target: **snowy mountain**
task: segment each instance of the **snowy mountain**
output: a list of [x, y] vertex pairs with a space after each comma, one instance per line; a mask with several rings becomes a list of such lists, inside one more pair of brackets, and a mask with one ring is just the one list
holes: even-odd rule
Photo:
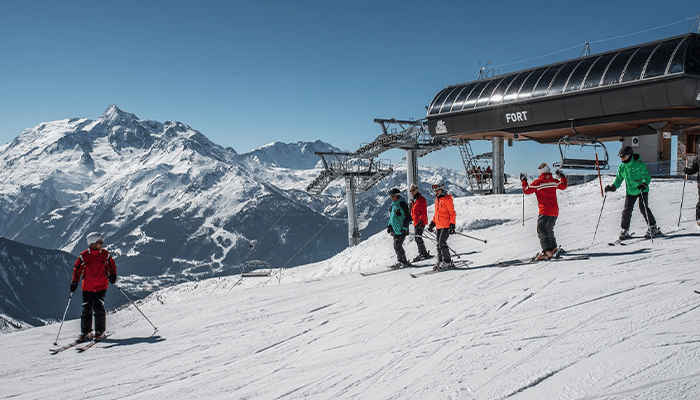
[[[76, 118], [44, 123], [25, 131], [12, 141], [0, 147], [0, 235], [17, 242], [63, 251], [76, 256], [88, 246], [84, 239], [87, 232], [100, 231], [106, 236], [106, 247], [115, 256], [122, 285], [141, 297], [159, 288], [185, 281], [240, 272], [243, 262], [250, 258], [264, 260], [274, 266], [290, 267], [329, 258], [347, 247], [347, 228], [343, 182], [337, 181], [320, 197], [311, 196], [303, 190], [319, 173], [317, 151], [339, 151], [324, 142], [286, 144], [276, 143], [242, 154], [211, 142], [201, 133], [182, 123], [144, 120], [111, 105], [97, 120]], [[360, 221], [366, 238], [386, 226], [387, 188], [405, 185], [405, 167], [396, 166], [396, 173], [359, 198]], [[431, 179], [445, 179], [453, 184], [455, 192], [465, 196], [466, 181], [456, 171], [425, 167], [420, 172]], [[49, 265], [53, 273], [62, 276], [72, 269], [73, 258], [69, 263]], [[5, 311], [9, 317], [23, 320], [24, 316], [11, 311], [12, 305], [0, 303], [0, 312]], [[108, 304], [119, 304], [125, 300], [108, 294]], [[66, 283], [52, 282], [62, 290]], [[50, 318], [61, 318], [53, 309]], [[46, 287], [38, 291], [56, 290]]]
[[[59, 266], [71, 265], [76, 258], [62, 251], [44, 249], [19, 243], [0, 237], [0, 296], [0, 333], [23, 328], [29, 325], [41, 325], [48, 321], [60, 319], [66, 307], [69, 295], [68, 287], [66, 283], [70, 281], [70, 270], [66, 268], [55, 268]], [[76, 302], [67, 315], [68, 319], [79, 317], [79, 309]]]
[[289, 169], [311, 169], [323, 167], [319, 156], [314, 153], [319, 152], [338, 152], [342, 151], [319, 140], [313, 143], [301, 142], [290, 144], [279, 142], [272, 143], [250, 152], [242, 154], [243, 159], [251, 160], [258, 164], [267, 164]]
[[[651, 400], [696, 399], [700, 390], [700, 303], [698, 265], [700, 230], [693, 220], [695, 193], [686, 190], [680, 229], [676, 228], [683, 182], [679, 180], [653, 180], [649, 203], [666, 238], [634, 241], [624, 247], [607, 245], [618, 234], [625, 193], [608, 193], [594, 242], [593, 238], [602, 202], [596, 181], [559, 192], [560, 216], [554, 229], [559, 243], [571, 254], [587, 255], [589, 259], [499, 267], [495, 261], [529, 257], [540, 248], [536, 233], [537, 207], [535, 198], [514, 191], [507, 195], [456, 197], [457, 232], [488, 240], [486, 244], [456, 234], [447, 241], [461, 259], [473, 261], [469, 267], [413, 279], [408, 273], [429, 270], [433, 259], [410, 268], [362, 278], [360, 271], [378, 271], [394, 262], [391, 237], [382, 231], [327, 260], [288, 269], [268, 278], [220, 277], [178, 285], [155, 292], [137, 305], [159, 329], [156, 333], [133, 305], [109, 314], [106, 322], [115, 335], [82, 354], [72, 349], [54, 356], [48, 354], [59, 328], [56, 324], [2, 335], [0, 397], [30, 399], [118, 398], [399, 399], [521, 400], [562, 399]], [[58, 343], [72, 341], [79, 329], [79, 320], [66, 321]], [[640, 234], [647, 229], [637, 209], [632, 217], [632, 230]], [[107, 371], [108, 379], [85, 379], [86, 371]], [[409, 258], [417, 253], [414, 242], [405, 243]]]

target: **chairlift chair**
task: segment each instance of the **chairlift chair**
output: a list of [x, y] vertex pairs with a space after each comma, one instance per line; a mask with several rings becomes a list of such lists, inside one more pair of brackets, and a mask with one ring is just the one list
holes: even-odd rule
[[[553, 163], [554, 168], [567, 169], [592, 170], [606, 170], [610, 168], [608, 161], [609, 161], [608, 153], [606, 148], [601, 142], [590, 136], [579, 135], [575, 136], [565, 136], [558, 140], [558, 145], [562, 161]], [[567, 157], [567, 152], [569, 148], [576, 145], [580, 146], [580, 149], [587, 148], [592, 148], [595, 158], [577, 158]]]
[[[242, 275], [244, 277], [267, 277], [271, 276], [272, 271], [268, 262], [260, 260], [248, 260], [243, 263], [244, 271], [248, 270], [251, 272], [243, 272]], [[262, 270], [266, 268], [268, 270]]]

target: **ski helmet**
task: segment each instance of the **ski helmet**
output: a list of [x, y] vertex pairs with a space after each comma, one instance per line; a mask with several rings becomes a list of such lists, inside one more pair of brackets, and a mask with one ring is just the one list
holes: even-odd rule
[[388, 195], [391, 196], [395, 195], [396, 196], [400, 196], [401, 191], [397, 188], [393, 188], [389, 190]]
[[90, 232], [86, 237], [86, 239], [88, 243], [88, 245], [90, 245], [103, 240], [103, 236], [100, 233], [96, 232]]
[[618, 156], [621, 158], [625, 156], [631, 156], [633, 155], [633, 151], [632, 147], [628, 146], [623, 146], [620, 150]]
[[433, 184], [432, 187], [432, 188], [434, 191], [441, 190], [445, 191], [445, 186], [444, 182], [438, 182], [437, 184]]

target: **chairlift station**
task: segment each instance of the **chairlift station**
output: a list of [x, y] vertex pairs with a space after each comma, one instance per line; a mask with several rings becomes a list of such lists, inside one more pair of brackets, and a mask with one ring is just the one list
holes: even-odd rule
[[[678, 159], [694, 153], [700, 132], [700, 34], [688, 34], [507, 74], [449, 86], [439, 91], [429, 105], [426, 119], [418, 121], [374, 120], [382, 125], [383, 133], [373, 142], [352, 153], [342, 154], [348, 166], [355, 160], [368, 160], [361, 174], [351, 168], [336, 168], [326, 163], [327, 168], [306, 190], [319, 194], [333, 179], [343, 177], [348, 183], [348, 203], [350, 246], [359, 243], [355, 214], [351, 217], [358, 180], [372, 179], [373, 183], [362, 186], [366, 190], [392, 169], [372, 160], [386, 150], [399, 148], [407, 151], [408, 184], [417, 183], [417, 157], [450, 146], [458, 146], [468, 175], [480, 159], [472, 155], [469, 140], [491, 140], [493, 151], [489, 154], [493, 167], [492, 185], [486, 189], [471, 187], [477, 193], [504, 193], [504, 141], [533, 140], [540, 143], [558, 143], [562, 160], [554, 164], [556, 168], [587, 170], [608, 168], [608, 155], [603, 142], [617, 140], [646, 152], [643, 156], [647, 162], [671, 159], [670, 135], [678, 135]], [[573, 145], [591, 147], [591, 158], [567, 157], [566, 150]], [[396, 124], [402, 131], [389, 132], [387, 126]]]

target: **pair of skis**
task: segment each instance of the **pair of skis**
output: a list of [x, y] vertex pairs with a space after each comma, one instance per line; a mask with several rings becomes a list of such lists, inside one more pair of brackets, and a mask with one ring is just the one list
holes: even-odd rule
[[[634, 237], [634, 233], [631, 233], [630, 236], [624, 239], [618, 239], [612, 242], [607, 243], [611, 246], [622, 245], [628, 245], [644, 241], [649, 240], [668, 237], [666, 234], [660, 233], [652, 237]], [[675, 230], [671, 232], [676, 232]]]
[[502, 267], [526, 265], [538, 263], [557, 262], [561, 261], [565, 261], [584, 260], [589, 259], [589, 255], [564, 255], [560, 254], [558, 256], [546, 259], [537, 259], [533, 257], [524, 259], [515, 259], [511, 260], [499, 261], [496, 264], [497, 266]]
[[66, 345], [57, 348], [49, 349], [52, 355], [57, 354], [61, 352], [75, 347], [77, 351], [82, 353], [101, 341], [109, 337], [113, 333], [109, 332], [105, 332], [105, 333], [98, 337], [94, 337], [91, 333], [86, 340], [81, 341], [77, 340]]
[[[457, 269], [465, 267], [473, 263], [472, 261], [464, 260], [458, 260], [454, 261], [455, 267], [437, 270], [430, 270], [422, 272], [411, 273], [410, 275], [415, 278], [420, 276], [432, 274], [437, 272], [441, 272], [445, 270], [453, 269]], [[411, 265], [397, 267], [393, 266], [391, 267], [373, 271], [366, 271], [360, 272], [360, 275], [366, 277], [404, 269], [411, 266]]]
[[414, 278], [417, 278], [422, 276], [429, 275], [442, 272], [451, 270], [468, 268], [473, 262], [468, 260], [459, 260], [457, 261], [453, 261], [453, 266], [445, 268], [433, 269], [425, 271], [413, 273], [409, 274]]

